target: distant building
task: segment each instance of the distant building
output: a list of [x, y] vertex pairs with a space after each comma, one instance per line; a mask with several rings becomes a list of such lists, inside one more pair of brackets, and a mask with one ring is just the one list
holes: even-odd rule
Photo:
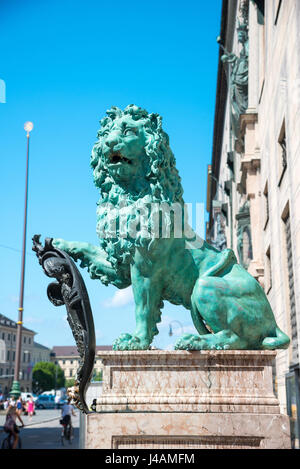
[[52, 350], [51, 349], [36, 342], [34, 342], [33, 356], [32, 360], [34, 365], [38, 362], [50, 362], [52, 358], [51, 355]]
[[279, 327], [291, 337], [290, 349], [278, 351], [274, 369], [275, 387], [283, 412], [288, 412], [291, 418], [291, 428], [293, 447], [300, 447], [300, 373], [299, 364], [300, 340], [300, 109], [300, 0], [223, 0], [218, 74], [212, 161], [208, 169], [207, 207], [209, 214], [206, 239], [220, 249], [232, 248], [241, 264], [252, 274], [263, 287], [274, 312]]
[[[0, 387], [2, 392], [7, 395], [11, 389], [14, 376], [16, 349], [17, 323], [0, 313]], [[19, 377], [20, 387], [22, 392], [30, 392], [32, 388], [32, 374], [34, 350], [34, 340], [35, 332], [23, 326], [22, 331], [21, 362], [20, 365], [20, 379]]]
[[[78, 352], [76, 346], [54, 346], [52, 350], [52, 361], [59, 365], [63, 371], [66, 379], [72, 379], [76, 377], [76, 373], [79, 366], [79, 361], [80, 357]], [[112, 346], [96, 346], [96, 356], [95, 360], [94, 373], [98, 373], [102, 371], [102, 360], [97, 358], [97, 352], [99, 351], [112, 350]]]

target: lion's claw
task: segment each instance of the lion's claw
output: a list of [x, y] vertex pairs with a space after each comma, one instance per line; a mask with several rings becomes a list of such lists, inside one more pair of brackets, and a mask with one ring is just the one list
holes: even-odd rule
[[125, 334], [121, 334], [119, 338], [114, 341], [113, 346], [112, 345], [113, 350], [144, 350], [149, 349], [150, 344], [146, 341], [141, 340], [139, 337], [135, 336], [131, 336], [130, 334], [126, 333]]
[[176, 343], [174, 348], [177, 350], [227, 350], [231, 348], [229, 343], [226, 343], [226, 341], [217, 342], [216, 337], [214, 334], [207, 336], [199, 336], [191, 334], [186, 334], [178, 339]]

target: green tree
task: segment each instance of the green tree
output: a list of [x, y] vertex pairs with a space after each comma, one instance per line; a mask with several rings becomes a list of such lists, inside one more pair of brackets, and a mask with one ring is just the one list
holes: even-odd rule
[[71, 379], [67, 379], [65, 383], [65, 387], [68, 389], [70, 387], [74, 386], [75, 382], [75, 378], [69, 378]]
[[93, 377], [92, 378], [92, 382], [95, 382], [102, 381], [102, 370], [98, 372], [94, 371]]
[[39, 393], [50, 390], [56, 388], [64, 387], [65, 383], [65, 379], [63, 371], [59, 366], [51, 362], [39, 362], [35, 364], [33, 369], [32, 380], [32, 386], [33, 392]]

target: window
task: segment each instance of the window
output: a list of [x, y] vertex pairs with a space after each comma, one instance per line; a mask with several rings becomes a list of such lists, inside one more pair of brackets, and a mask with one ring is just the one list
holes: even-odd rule
[[16, 335], [14, 333], [13, 338], [14, 343], [16, 340]]
[[72, 377], [73, 375], [73, 369], [70, 369], [69, 372], [69, 376]]
[[15, 361], [15, 353], [17, 352], [13, 351], [12, 354], [12, 361]]
[[31, 338], [28, 338], [28, 344], [31, 344]]
[[7, 339], [10, 340], [11, 336], [11, 334], [8, 334]]
[[279, 147], [279, 159], [278, 157], [279, 162], [278, 167], [279, 165], [279, 180], [278, 185], [279, 187], [281, 183], [284, 175], [287, 168], [287, 155], [286, 136], [285, 125], [285, 121], [284, 119], [282, 126], [279, 137], [278, 141]]
[[262, 25], [264, 24], [265, 8], [265, 0], [252, 0], [255, 5], [256, 5], [257, 11], [257, 20], [258, 24]]
[[265, 85], [265, 72], [266, 68], [267, 46], [266, 34], [265, 19], [265, 0], [260, 0], [256, 2], [257, 6], [257, 17], [259, 26], [257, 31], [258, 36], [259, 52], [257, 60], [258, 61], [259, 81], [258, 85], [259, 87], [259, 102], [261, 102]]
[[0, 340], [0, 363], [5, 363], [6, 359], [6, 345], [4, 340]]
[[5, 333], [3, 331], [2, 336], [2, 340], [5, 340]]
[[264, 202], [265, 206], [264, 211], [265, 217], [264, 226], [264, 230], [266, 229], [269, 219], [269, 200], [268, 187], [268, 183], [267, 181], [265, 186], [264, 193]]
[[266, 259], [265, 278], [265, 289], [266, 293], [269, 293], [270, 289], [271, 291], [272, 283], [272, 275], [271, 260], [271, 256], [270, 245], [266, 253]]
[[292, 363], [294, 364], [299, 362], [298, 351], [298, 341], [297, 322], [296, 299], [295, 292], [294, 273], [293, 256], [292, 243], [291, 226], [291, 222], [288, 204], [287, 207], [283, 213], [282, 218], [284, 226], [286, 251], [286, 264], [285, 268], [287, 279], [287, 288], [289, 303], [290, 320], [291, 328], [291, 335]]
[[293, 368], [286, 376], [287, 403], [287, 412], [290, 417], [291, 441], [292, 445], [292, 449], [299, 449], [300, 437], [300, 379], [299, 368]]
[[10, 352], [8, 349], [7, 354], [7, 359], [5, 360], [9, 361], [10, 359]]
[[25, 345], [26, 343], [26, 337], [24, 337], [23, 342]]

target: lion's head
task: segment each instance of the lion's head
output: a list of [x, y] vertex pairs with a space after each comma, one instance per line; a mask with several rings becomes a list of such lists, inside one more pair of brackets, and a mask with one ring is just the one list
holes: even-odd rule
[[[150, 114], [145, 110], [134, 105], [128, 105], [124, 111], [116, 107], [112, 107], [101, 121], [101, 127], [98, 133], [98, 139], [92, 150], [91, 163], [93, 170], [95, 185], [100, 189], [102, 197], [98, 205], [97, 216], [97, 232], [101, 246], [106, 252], [109, 260], [122, 278], [129, 278], [129, 265], [136, 246], [143, 246], [150, 250], [151, 240], [145, 233], [140, 224], [135, 224], [136, 220], [140, 218], [141, 208], [163, 204], [184, 204], [182, 196], [183, 192], [178, 172], [175, 165], [175, 159], [169, 145], [169, 138], [162, 128], [162, 118], [157, 114]], [[120, 221], [125, 214], [126, 219], [134, 222], [136, 230], [134, 236], [128, 231], [123, 235], [120, 228]], [[171, 225], [170, 216], [167, 212], [160, 222], [166, 226]], [[147, 235], [151, 230], [151, 226], [155, 213], [151, 208], [151, 214], [147, 228]]]
[[139, 199], [149, 194], [152, 201], [172, 203], [176, 202], [183, 203], [182, 196], [183, 192], [179, 176], [175, 164], [175, 159], [169, 145], [169, 138], [162, 128], [162, 118], [157, 114], [150, 114], [145, 110], [134, 105], [129, 105], [124, 110], [114, 107], [107, 111], [107, 116], [100, 121], [101, 127], [98, 133], [98, 139], [92, 150], [91, 163], [93, 169], [95, 185], [100, 188], [103, 201], [115, 201], [118, 195], [124, 194], [133, 200]]

